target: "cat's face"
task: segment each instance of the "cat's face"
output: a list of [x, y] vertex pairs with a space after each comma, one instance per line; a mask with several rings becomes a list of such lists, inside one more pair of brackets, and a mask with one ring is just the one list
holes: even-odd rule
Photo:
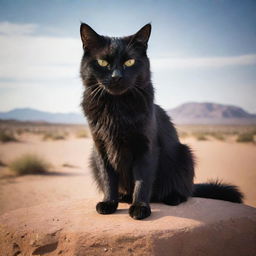
[[84, 50], [84, 54], [81, 65], [81, 76], [86, 86], [101, 87], [109, 93], [115, 95], [121, 95], [130, 89], [141, 85], [149, 75], [149, 61], [146, 54], [147, 44], [151, 30], [151, 24], [146, 25], [134, 35], [126, 37], [118, 38], [107, 37], [98, 35], [92, 28], [85, 24], [81, 24], [80, 32]]

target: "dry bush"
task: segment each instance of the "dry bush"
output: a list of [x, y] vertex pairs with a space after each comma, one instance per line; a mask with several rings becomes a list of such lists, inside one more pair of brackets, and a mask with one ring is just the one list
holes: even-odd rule
[[90, 137], [90, 133], [88, 129], [82, 129], [78, 131], [77, 130], [76, 137], [79, 138], [86, 138]]
[[51, 131], [44, 133], [43, 136], [43, 140], [64, 140], [66, 139], [66, 135], [61, 133], [55, 132], [49, 132]]
[[34, 154], [25, 154], [12, 161], [9, 166], [10, 168], [14, 173], [18, 175], [35, 174], [46, 174], [48, 171], [50, 167], [50, 165], [46, 160], [39, 156]]
[[206, 134], [202, 133], [196, 133], [192, 134], [194, 135], [196, 139], [200, 141], [204, 141], [208, 140], [208, 137], [207, 139]]
[[62, 166], [63, 167], [71, 168], [75, 168], [77, 166], [67, 163], [63, 163]]
[[0, 131], [0, 141], [3, 142], [8, 142], [17, 141], [17, 139], [11, 131], [1, 130]]
[[0, 162], [0, 167], [5, 167], [6, 165], [1, 159]]
[[254, 135], [251, 133], [242, 133], [244, 134], [239, 134], [236, 140], [238, 142], [254, 142]]
[[210, 135], [210, 136], [218, 140], [224, 141], [225, 139], [224, 134], [223, 134], [219, 132], [213, 132], [208, 134]]

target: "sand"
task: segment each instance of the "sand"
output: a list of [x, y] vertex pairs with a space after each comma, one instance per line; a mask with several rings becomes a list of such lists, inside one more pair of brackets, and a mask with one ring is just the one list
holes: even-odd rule
[[[20, 208], [33, 206], [39, 204], [66, 200], [77, 199], [101, 198], [91, 177], [88, 162], [90, 152], [92, 145], [92, 140], [89, 138], [76, 138], [72, 136], [65, 140], [55, 141], [42, 141], [39, 135], [23, 135], [21, 142], [0, 143], [0, 159], [8, 164], [14, 159], [24, 153], [31, 152], [41, 155], [47, 159], [52, 165], [52, 175], [31, 175], [16, 177], [10, 177], [5, 175], [9, 173], [8, 167], [0, 167], [0, 214]], [[252, 144], [230, 142], [224, 142], [215, 140], [207, 141], [198, 141], [193, 138], [185, 138], [183, 142], [189, 144], [193, 150], [197, 160], [196, 173], [196, 182], [200, 182], [217, 178], [221, 179], [239, 186], [245, 195], [245, 204], [256, 207], [256, 146]], [[75, 166], [71, 168], [61, 166], [64, 164], [69, 164]]]

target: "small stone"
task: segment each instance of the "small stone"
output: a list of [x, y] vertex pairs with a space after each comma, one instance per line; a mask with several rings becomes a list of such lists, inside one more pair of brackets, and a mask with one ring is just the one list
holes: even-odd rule
[[20, 248], [18, 244], [17, 243], [13, 243], [13, 249], [19, 249]]
[[107, 252], [109, 250], [106, 248], [104, 248], [104, 252]]

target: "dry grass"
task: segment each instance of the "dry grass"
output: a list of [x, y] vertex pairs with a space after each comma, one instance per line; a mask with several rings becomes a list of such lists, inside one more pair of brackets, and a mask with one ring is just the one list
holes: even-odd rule
[[5, 143], [8, 142], [17, 141], [17, 139], [11, 131], [1, 130], [0, 131], [0, 141]]
[[5, 167], [7, 165], [2, 161], [0, 159], [0, 167]]
[[223, 141], [225, 140], [225, 135], [219, 132], [213, 132], [208, 134], [210, 135], [210, 136], [218, 140]]
[[63, 162], [62, 167], [72, 168], [76, 168], [76, 166], [68, 163], [64, 163]]
[[196, 139], [200, 141], [207, 141], [208, 139], [206, 135], [207, 134], [201, 133], [195, 133], [193, 134]]
[[[178, 125], [177, 128], [179, 133], [180, 134], [182, 139], [182, 134], [186, 134], [186, 137], [191, 137], [191, 136], [195, 137], [199, 140], [203, 140], [212, 138], [215, 139], [222, 141], [226, 141], [233, 140], [235, 136], [239, 138], [236, 142], [243, 142], [244, 139], [248, 142], [253, 142], [252, 138], [256, 133], [256, 125]], [[243, 135], [246, 134], [248, 135]]]
[[238, 136], [236, 141], [239, 142], [254, 142], [254, 135], [251, 133], [245, 133], [238, 135]]
[[80, 129], [82, 130], [78, 130], [76, 133], [76, 137], [79, 138], [86, 138], [90, 137], [90, 133], [88, 129]]
[[47, 133], [46, 131], [43, 135], [43, 140], [65, 140], [67, 135], [63, 133], [55, 132], [48, 131]]
[[11, 162], [9, 166], [12, 171], [17, 175], [37, 174], [46, 174], [48, 171], [50, 167], [50, 165], [46, 160], [39, 156], [34, 154], [25, 154], [23, 155]]

